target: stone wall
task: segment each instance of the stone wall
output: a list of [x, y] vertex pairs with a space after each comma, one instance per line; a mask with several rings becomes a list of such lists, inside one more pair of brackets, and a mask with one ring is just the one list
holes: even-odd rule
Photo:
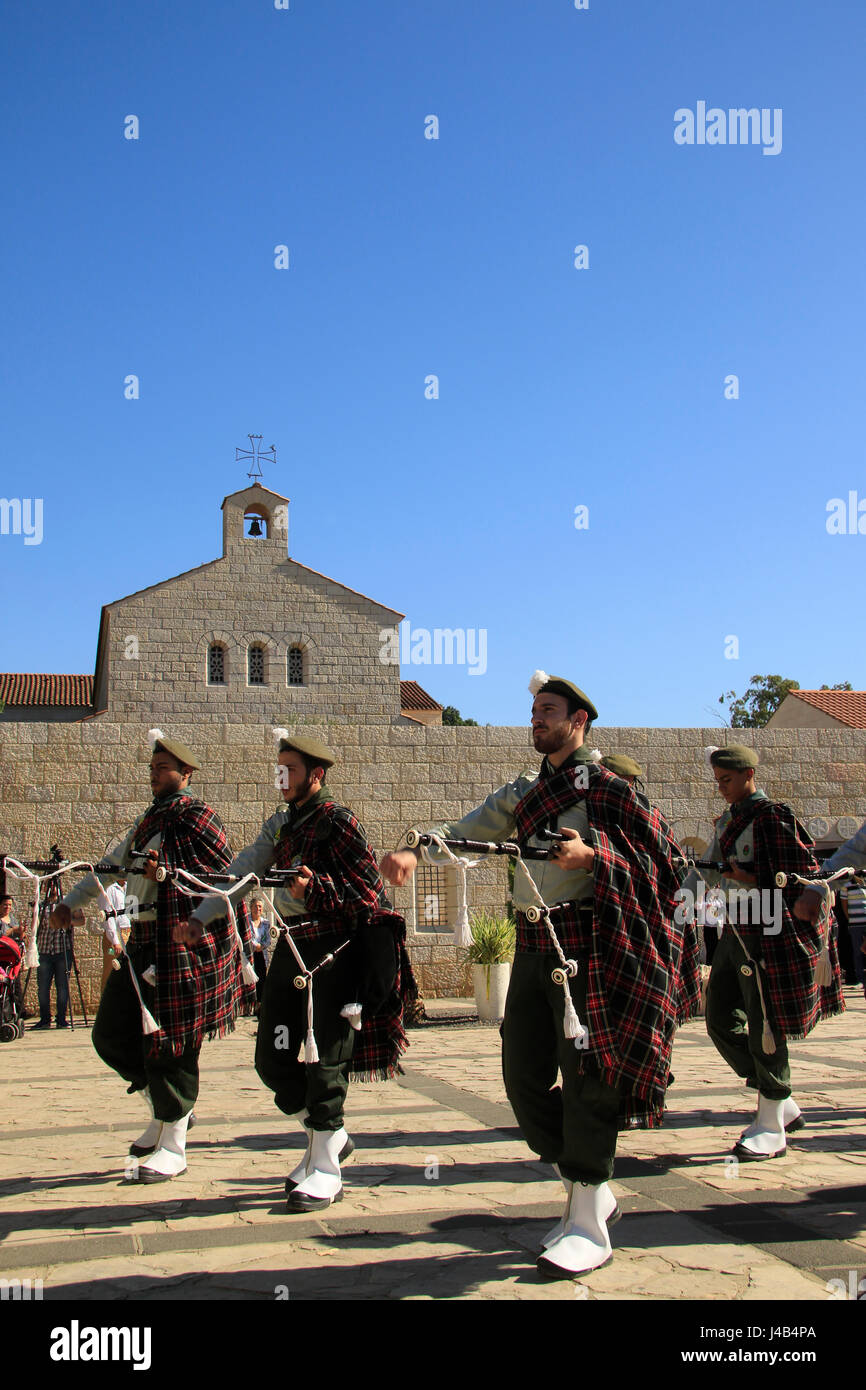
[[[75, 725], [26, 723], [0, 725], [0, 849], [21, 857], [44, 857], [55, 840], [68, 857], [95, 857], [150, 801], [144, 725], [111, 722], [104, 716]], [[333, 747], [340, 760], [328, 777], [328, 790], [358, 814], [376, 851], [397, 847], [408, 828], [459, 815], [475, 806], [496, 786], [539, 763], [526, 729], [443, 727], [384, 722], [378, 725], [310, 724], [308, 731]], [[819, 814], [830, 822], [828, 842], [833, 842], [836, 818], [866, 818], [866, 731], [785, 729], [748, 732], [749, 741], [762, 753], [760, 783], [773, 798], [788, 801], [803, 820]], [[169, 731], [199, 752], [205, 765], [193, 788], [220, 813], [236, 848], [248, 843], [280, 802], [274, 786], [275, 749], [267, 725], [171, 722]], [[628, 752], [646, 769], [647, 789], [682, 839], [710, 840], [713, 819], [723, 807], [702, 758], [703, 745], [744, 738], [739, 730], [598, 728], [592, 731], [592, 742], [606, 753]], [[422, 991], [431, 996], [470, 993], [469, 976], [450, 935], [416, 932], [413, 890], [396, 890], [396, 904], [408, 919], [410, 946]], [[470, 905], [504, 909], [506, 900], [505, 862], [493, 859], [470, 876]], [[93, 937], [90, 963], [79, 962], [89, 981], [100, 978], [99, 940]], [[21, 908], [24, 889], [11, 885]]]

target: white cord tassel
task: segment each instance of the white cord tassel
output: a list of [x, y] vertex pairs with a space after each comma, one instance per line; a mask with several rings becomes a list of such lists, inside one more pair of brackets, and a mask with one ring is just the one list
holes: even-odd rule
[[554, 972], [554, 978], [561, 974], [564, 997], [564, 1012], [563, 1029], [565, 1038], [573, 1040], [576, 1049], [583, 1050], [588, 1046], [589, 1032], [577, 1014], [570, 992], [569, 980], [577, 975], [578, 967], [577, 962], [566, 958], [550, 919], [549, 909], [530, 874], [522, 857], [518, 856], [515, 861], [516, 868], [520, 869], [539, 907], [543, 909], [542, 918], [562, 967], [559, 972]]
[[178, 881], [181, 876], [190, 884], [204, 890], [206, 894], [211, 894], [222, 899], [227, 917], [231, 926], [241, 961], [241, 970], [242, 978], [246, 985], [256, 987], [258, 979], [253, 964], [246, 956], [243, 949], [243, 943], [230, 893], [232, 891], [241, 896], [245, 885], [254, 881], [258, 885], [258, 880], [255, 875], [249, 874], [230, 890], [222, 890], [208, 884], [189, 872], [179, 868], [174, 870], [176, 888], [187, 896], [196, 896], [193, 890]]
[[566, 1039], [573, 1039], [577, 1048], [581, 1048], [588, 1036], [588, 1032], [578, 1016], [567, 984], [564, 990], [565, 1003], [564, 1014], [564, 1035]]
[[832, 892], [828, 884], [822, 882], [822, 905], [820, 921], [822, 932], [822, 945], [816, 965], [815, 977], [817, 986], [821, 988], [827, 988], [833, 984], [833, 973], [829, 955], [831, 926], [830, 915], [833, 898]]
[[758, 991], [763, 1023], [762, 1024], [762, 1049], [765, 1054], [771, 1056], [776, 1053], [777, 1047], [769, 1021], [759, 964], [749, 954], [739, 932], [731, 923], [731, 929], [742, 949], [747, 961], [753, 970]]
[[467, 948], [472, 942], [472, 935], [468, 909], [465, 899], [465, 870], [462, 875], [458, 875], [458, 884], [462, 879], [463, 901], [459, 903], [455, 933], [455, 943], [458, 947]]
[[[440, 837], [431, 833], [430, 837], [436, 847], [446, 856], [456, 873], [457, 899], [457, 915], [454, 940], [457, 947], [468, 948], [473, 940], [469, 915], [467, 896], [467, 870], [477, 867], [481, 860], [467, 860], [456, 856]], [[429, 847], [423, 846], [422, 855], [426, 863], [435, 863], [429, 852]]]
[[362, 1025], [361, 1017], [362, 1013], [362, 1005], [357, 1002], [346, 1004], [340, 1011], [341, 1016], [346, 1018], [352, 1028], [356, 1031], [360, 1030]]
[[307, 1002], [307, 1031], [304, 1046], [304, 1060], [306, 1064], [316, 1064], [320, 1059], [313, 1026], [313, 977], [300, 954], [291, 934], [291, 930], [275, 907], [272, 894], [263, 893], [266, 904], [270, 909], [272, 920], [282, 932], [299, 968], [299, 973], [305, 977], [308, 997]]
[[304, 1050], [306, 1064], [315, 1064], [319, 1062], [319, 1055], [313, 1025], [313, 1011], [312, 976], [308, 976], [307, 982], [308, 1002], [308, 1025]]

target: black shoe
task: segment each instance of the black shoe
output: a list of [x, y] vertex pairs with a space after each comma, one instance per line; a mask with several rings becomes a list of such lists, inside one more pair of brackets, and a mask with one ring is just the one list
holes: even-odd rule
[[50, 1029], [51, 1025], [50, 1020], [46, 1021], [41, 1020], [33, 1026], [33, 1030]]
[[300, 1212], [310, 1213], [326, 1208], [343, 1199], [343, 1191], [342, 1186], [334, 1198], [317, 1198], [304, 1194], [299, 1194], [293, 1190], [289, 1194], [286, 1205], [287, 1213]]
[[61, 1029], [68, 1029], [72, 1025], [67, 1021], [56, 1021], [56, 1028]]

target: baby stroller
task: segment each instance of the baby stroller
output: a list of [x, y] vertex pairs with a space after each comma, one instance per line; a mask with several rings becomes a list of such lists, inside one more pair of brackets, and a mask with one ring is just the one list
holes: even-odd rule
[[0, 1042], [9, 1042], [21, 1037], [24, 1030], [16, 996], [18, 979], [22, 964], [22, 947], [14, 938], [0, 935]]

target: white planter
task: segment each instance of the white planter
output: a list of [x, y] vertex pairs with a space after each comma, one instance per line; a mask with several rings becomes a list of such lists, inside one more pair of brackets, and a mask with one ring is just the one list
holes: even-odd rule
[[473, 983], [479, 1020], [487, 1022], [500, 1022], [504, 1016], [505, 1003], [512, 965], [506, 963], [473, 966]]

